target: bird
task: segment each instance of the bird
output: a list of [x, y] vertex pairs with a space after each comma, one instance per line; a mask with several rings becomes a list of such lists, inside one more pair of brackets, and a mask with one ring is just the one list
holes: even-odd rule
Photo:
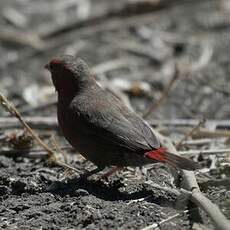
[[85, 61], [80, 58], [65, 54], [52, 58], [44, 67], [50, 71], [53, 84], [57, 92], [58, 101], [57, 104], [57, 117], [60, 128], [64, 136], [67, 140], [82, 156], [96, 165], [98, 169], [92, 170], [92, 173], [100, 171], [111, 166], [116, 170], [127, 166], [138, 167], [159, 162], [168, 164], [179, 169], [190, 170], [195, 170], [200, 168], [198, 163], [186, 158], [170, 152], [161, 144], [159, 138], [151, 126], [134, 111], [128, 107], [117, 97], [103, 88], [98, 84]]

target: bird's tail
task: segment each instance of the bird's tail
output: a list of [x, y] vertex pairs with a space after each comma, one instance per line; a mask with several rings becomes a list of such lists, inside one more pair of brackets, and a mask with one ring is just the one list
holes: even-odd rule
[[147, 157], [157, 161], [167, 163], [177, 168], [179, 168], [187, 170], [195, 170], [200, 168], [200, 165], [197, 163], [191, 160], [181, 156], [179, 156], [173, 153], [168, 152], [165, 147], [163, 147], [158, 148], [158, 149], [150, 151], [145, 154]]

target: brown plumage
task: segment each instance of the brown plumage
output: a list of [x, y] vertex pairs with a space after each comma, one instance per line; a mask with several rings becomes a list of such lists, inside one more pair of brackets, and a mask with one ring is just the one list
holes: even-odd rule
[[159, 141], [151, 127], [139, 116], [114, 96], [103, 89], [97, 84], [87, 65], [83, 60], [67, 55], [65, 55], [52, 59], [45, 67], [50, 70], [52, 76], [52, 80], [58, 94], [58, 108], [57, 112], [59, 124], [65, 137], [73, 147], [77, 149], [85, 158], [91, 161], [100, 168], [108, 166], [141, 166], [145, 164], [159, 162], [167, 163], [182, 169], [193, 170], [199, 168], [198, 164], [186, 158], [170, 153], [160, 145]]

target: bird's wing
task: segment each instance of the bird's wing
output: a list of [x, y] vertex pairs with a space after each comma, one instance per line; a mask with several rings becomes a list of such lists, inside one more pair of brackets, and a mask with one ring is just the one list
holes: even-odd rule
[[145, 140], [148, 144], [150, 146], [153, 148], [157, 148], [160, 147], [160, 143], [159, 140], [155, 134], [153, 130], [149, 125], [149, 124], [136, 114], [132, 115], [135, 112], [131, 112], [131, 116], [128, 112], [128, 115], [126, 115], [132, 123], [134, 127], [138, 130], [139, 130], [139, 134], [143, 136]]
[[140, 151], [153, 149], [159, 147], [159, 142], [152, 130], [149, 126], [145, 121], [130, 110], [119, 100], [112, 95], [105, 92], [101, 99], [101, 95], [97, 95], [97, 97], [93, 97], [85, 103], [80, 103], [82, 100], [73, 101], [70, 106], [73, 113], [77, 113], [82, 123], [85, 130], [81, 131], [86, 133], [85, 134], [99, 137], [105, 139], [109, 143], [118, 145], [124, 147], [133, 151]]

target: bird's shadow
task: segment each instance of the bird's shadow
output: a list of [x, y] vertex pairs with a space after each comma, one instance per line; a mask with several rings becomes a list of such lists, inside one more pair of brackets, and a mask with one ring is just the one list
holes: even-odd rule
[[110, 201], [123, 200], [130, 200], [142, 198], [150, 195], [151, 194], [147, 191], [143, 190], [137, 192], [131, 193], [123, 192], [119, 191], [120, 187], [124, 186], [124, 185], [121, 180], [119, 180], [108, 183], [102, 180], [91, 180], [86, 178], [83, 178], [79, 179], [73, 179], [66, 182], [67, 181], [58, 181], [52, 182], [52, 184], [51, 185], [47, 187], [47, 191], [51, 193], [56, 194], [63, 196], [67, 195], [74, 196], [88, 195], [89, 194], [96, 196], [96, 197], [101, 199]]
[[153, 192], [148, 190], [143, 186], [140, 190], [133, 192], [121, 191], [118, 189], [125, 186], [120, 179], [107, 183], [102, 180], [91, 180], [84, 178], [75, 178], [77, 179], [72, 179], [68, 181], [54, 181], [51, 185], [47, 187], [47, 191], [53, 194], [57, 194], [61, 196], [69, 195], [72, 196], [77, 196], [92, 195], [100, 199], [108, 201], [129, 201], [138, 200], [143, 198], [153, 203], [163, 206], [171, 206], [174, 204], [167, 199], [163, 197], [158, 196], [154, 197]]

